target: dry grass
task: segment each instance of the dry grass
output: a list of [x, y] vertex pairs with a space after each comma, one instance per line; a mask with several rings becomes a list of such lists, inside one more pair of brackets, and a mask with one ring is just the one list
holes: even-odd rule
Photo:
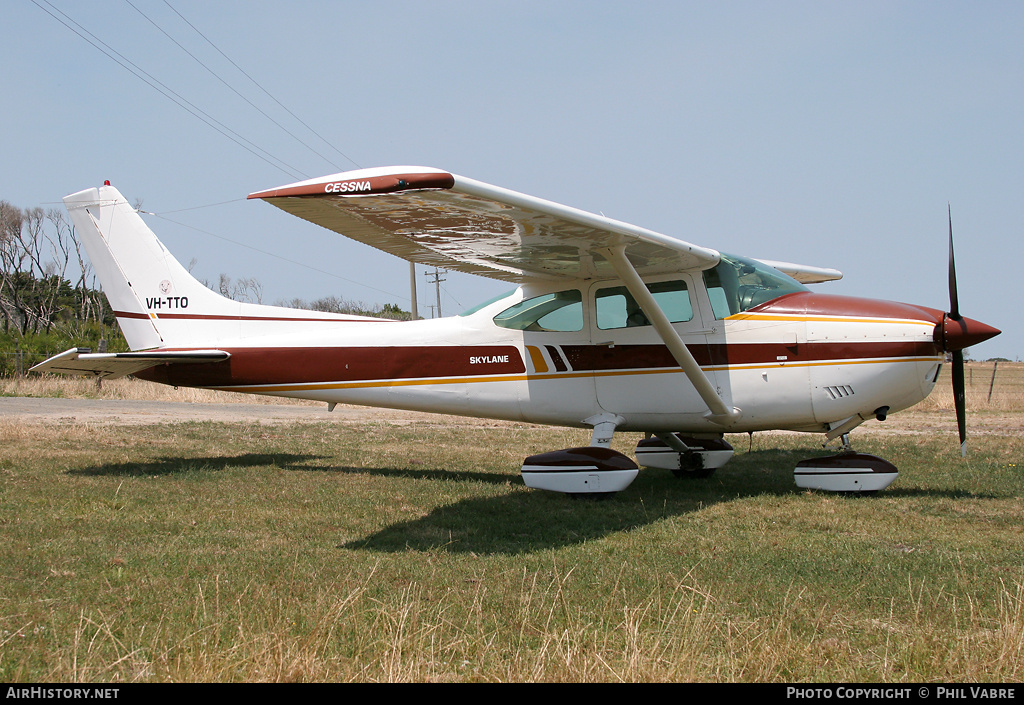
[[[965, 372], [966, 399], [969, 410], [977, 412], [1019, 412], [1024, 411], [1024, 362], [971, 362], [966, 364]], [[922, 411], [939, 410], [953, 410], [954, 404], [949, 365], [945, 365], [935, 389], [932, 394], [915, 408]]]
[[[793, 588], [777, 613], [741, 614], [713, 597], [709, 589], [682, 582], [642, 597], [612, 584], [596, 609], [568, 593], [572, 570], [520, 571], [504, 603], [495, 607], [486, 579], [475, 580], [469, 589], [437, 590], [437, 586], [415, 583], [374, 598], [373, 583], [382, 578], [372, 573], [342, 593], [326, 589], [301, 608], [271, 586], [254, 585], [249, 595], [223, 600], [214, 581], [198, 582], [190, 589], [193, 615], [183, 620], [172, 613], [154, 623], [139, 622], [126, 613], [106, 614], [84, 607], [55, 634], [46, 634], [49, 625], [26, 624], [3, 638], [52, 643], [47, 672], [13, 672], [19, 680], [90, 682], [358, 681], [363, 682], [879, 682], [1019, 682], [1024, 674], [1024, 590], [1019, 582], [1002, 590], [994, 617], [974, 603], [958, 604], [938, 589], [907, 585], [906, 594], [891, 596], [894, 603], [917, 602], [918, 610], [905, 617], [892, 613], [872, 617], [817, 602], [812, 594]], [[929, 624], [938, 612], [934, 603], [942, 603], [940, 620], [958, 625], [950, 631]], [[241, 602], [262, 604], [265, 613], [255, 614]], [[297, 612], [309, 626], [296, 629]]]
[[[1000, 363], [991, 404], [986, 400], [992, 365], [972, 364], [970, 407], [1008, 422], [974, 440], [968, 462], [946, 440], [896, 435], [865, 438], [865, 451], [882, 454], [900, 464], [900, 483], [875, 498], [847, 498], [792, 489], [792, 463], [816, 444], [782, 435], [759, 439], [708, 482], [683, 485], [664, 473], [644, 472], [627, 492], [608, 501], [589, 503], [525, 489], [514, 472], [525, 454], [572, 444], [571, 431], [512, 425], [491, 428], [326, 424], [181, 423], [149, 426], [63, 422], [43, 425], [0, 419], [0, 680], [15, 682], [251, 681], [453, 681], [1018, 682], [1024, 679], [1024, 589], [1021, 481], [1016, 467], [1024, 449], [1014, 385], [1022, 366]], [[103, 384], [104, 398], [222, 403], [263, 399], [122, 380]], [[94, 381], [41, 379], [0, 382], [0, 394], [97, 397]], [[943, 417], [946, 380], [937, 391], [931, 416]]]
[[[51, 677], [79, 682], [132, 681], [323, 681], [406, 682], [480, 681], [615, 682], [700, 680], [713, 657], [712, 640], [726, 638], [748, 653], [755, 644], [739, 645], [762, 637], [745, 630], [735, 637], [723, 632], [706, 596], [683, 585], [666, 597], [654, 596], [627, 605], [608, 603], [608, 610], [595, 619], [569, 604], [562, 590], [571, 576], [519, 571], [512, 627], [499, 625], [490, 611], [487, 580], [477, 580], [469, 591], [453, 590], [439, 597], [421, 583], [405, 587], [384, 600], [372, 597], [375, 574], [341, 594], [322, 592], [308, 615], [314, 626], [299, 637], [287, 618], [273, 623], [251, 623], [237, 604], [223, 604], [197, 584], [194, 597], [197, 626], [184, 635], [169, 624], [127, 625], [119, 618], [80, 613]], [[257, 587], [248, 599], [262, 600], [267, 589]]]
[[239, 403], [288, 404], [308, 406], [323, 406], [322, 402], [255, 395], [185, 387], [173, 387], [133, 378], [125, 378], [104, 381], [99, 385], [95, 379], [56, 375], [33, 375], [22, 378], [0, 378], [0, 396], [15, 396], [139, 400], [197, 403]]

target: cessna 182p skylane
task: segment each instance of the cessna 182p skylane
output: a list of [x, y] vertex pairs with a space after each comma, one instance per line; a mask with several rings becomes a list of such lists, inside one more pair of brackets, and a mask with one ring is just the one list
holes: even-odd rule
[[847, 434], [864, 421], [911, 407], [929, 395], [948, 353], [952, 356], [961, 440], [963, 444], [963, 348], [999, 334], [993, 327], [959, 316], [950, 235], [950, 312], [898, 303], [811, 293], [803, 284], [839, 279], [840, 271], [730, 256], [618, 221], [426, 167], [394, 167], [351, 171], [251, 194], [297, 216], [413, 262], [496, 278], [519, 285], [516, 290], [456, 317], [402, 322], [243, 303], [223, 298], [196, 281], [163, 246], [121, 194], [109, 184], [66, 196], [65, 202], [133, 353], [102, 353], [73, 348], [34, 367], [36, 371], [118, 377], [130, 374], [160, 383], [346, 403], [593, 428], [590, 446], [530, 456], [521, 468], [527, 486], [570, 493], [605, 493], [623, 490], [637, 476], [638, 463], [609, 447], [614, 431], [647, 432], [634, 453], [641, 466], [670, 469], [680, 476], [707, 476], [733, 454], [723, 434], [778, 429], [824, 433], [827, 439], [843, 439], [845, 453], [800, 463], [795, 472], [798, 486], [840, 491], [874, 491], [890, 484], [897, 470], [883, 459], [851, 451]]

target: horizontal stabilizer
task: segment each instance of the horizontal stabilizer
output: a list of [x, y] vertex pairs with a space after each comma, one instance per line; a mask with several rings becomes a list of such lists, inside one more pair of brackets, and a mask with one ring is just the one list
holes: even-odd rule
[[217, 350], [158, 351], [109, 353], [92, 353], [90, 348], [73, 348], [50, 358], [32, 368], [32, 372], [95, 376], [106, 379], [116, 379], [142, 371], [160, 364], [191, 364], [223, 361], [231, 357], [229, 352]]

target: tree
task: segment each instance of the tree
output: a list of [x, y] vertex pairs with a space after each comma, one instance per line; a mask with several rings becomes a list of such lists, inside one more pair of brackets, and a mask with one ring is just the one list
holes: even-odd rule
[[261, 283], [258, 279], [251, 277], [232, 281], [231, 277], [225, 273], [221, 273], [219, 279], [218, 290], [221, 295], [240, 302], [257, 303], [262, 303], [263, 288]]
[[369, 306], [362, 302], [355, 302], [331, 295], [309, 302], [296, 298], [286, 302], [280, 302], [276, 304], [294, 308], [352, 315], [366, 316], [399, 320], [412, 320], [411, 313], [403, 310], [396, 304], [373, 305]]
[[23, 217], [20, 209], [5, 201], [0, 201], [0, 308], [4, 316], [4, 332], [10, 331], [12, 318], [17, 308], [16, 304], [12, 299], [12, 279], [20, 267], [19, 262], [20, 258], [16, 255], [17, 243], [21, 233]]
[[[4, 319], [4, 332], [22, 336], [38, 333], [48, 333], [57, 325], [63, 325], [70, 333], [81, 323], [92, 321], [103, 324], [109, 316], [109, 307], [102, 293], [95, 289], [95, 279], [74, 228], [66, 219], [63, 211], [55, 209], [45, 212], [40, 208], [20, 209], [5, 201], [0, 201], [0, 306]], [[69, 275], [75, 278], [75, 284], [68, 280]], [[87, 285], [91, 277], [93, 286]]]

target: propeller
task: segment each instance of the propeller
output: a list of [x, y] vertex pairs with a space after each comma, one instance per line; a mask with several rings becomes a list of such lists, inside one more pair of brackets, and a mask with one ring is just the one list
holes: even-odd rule
[[950, 309], [936, 325], [933, 338], [943, 351], [951, 353], [952, 363], [952, 378], [956, 415], [962, 456], [966, 458], [967, 446], [964, 361], [963, 349], [999, 335], [1001, 331], [984, 323], [961, 316], [959, 310], [955, 266], [951, 212], [949, 208], [949, 258], [948, 269]]
[[[952, 379], [956, 416], [962, 457], [966, 457], [967, 450], [966, 441], [967, 436], [966, 427], [965, 381], [964, 366], [964, 357], [962, 348], [953, 350], [952, 355]], [[950, 310], [946, 315], [950, 320], [961, 323], [963, 320], [959, 312], [951, 215], [951, 207], [948, 203], [949, 232], [948, 279], [950, 305]]]

